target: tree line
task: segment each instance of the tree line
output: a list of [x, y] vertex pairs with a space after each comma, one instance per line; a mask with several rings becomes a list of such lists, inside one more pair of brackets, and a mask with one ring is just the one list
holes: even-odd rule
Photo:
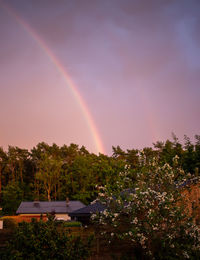
[[[49, 145], [46, 143], [42, 142], [33, 147], [30, 151], [17, 147], [9, 146], [7, 151], [0, 147], [0, 203], [3, 209], [3, 214], [14, 214], [21, 201], [46, 200], [64, 200], [67, 198], [81, 201], [88, 204], [98, 196], [97, 186], [114, 185], [118, 178], [119, 174], [127, 164], [132, 173], [131, 176], [133, 182], [136, 174], [140, 171], [141, 161], [140, 151], [137, 149], [130, 149], [124, 150], [119, 146], [113, 148], [113, 152], [111, 156], [101, 154], [97, 155], [89, 152], [84, 146], [80, 147], [76, 144], [64, 145], [60, 147], [55, 144]], [[200, 165], [200, 135], [195, 135], [194, 143], [185, 135], [183, 145], [174, 134], [171, 139], [164, 142], [159, 141], [153, 144], [153, 147], [146, 147], [141, 150], [143, 154], [142, 159], [146, 164], [156, 156], [162, 166], [165, 162], [172, 166], [175, 155], [179, 156], [179, 163], [181, 168], [187, 173], [194, 175], [199, 175]]]

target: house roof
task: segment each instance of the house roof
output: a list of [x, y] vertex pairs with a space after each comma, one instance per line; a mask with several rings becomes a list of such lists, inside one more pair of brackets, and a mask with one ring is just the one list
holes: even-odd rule
[[101, 201], [96, 201], [95, 203], [91, 203], [91, 204], [87, 206], [74, 211], [69, 214], [71, 216], [82, 216], [89, 215], [94, 213], [101, 212], [107, 207], [100, 202]]
[[67, 204], [66, 201], [53, 201], [49, 202], [43, 201], [35, 201], [33, 202], [22, 202], [16, 212], [16, 214], [42, 214], [54, 212], [57, 213], [70, 213], [81, 208], [85, 207], [85, 206], [82, 202], [78, 201], [69, 201]]
[[[98, 199], [87, 206], [74, 211], [69, 214], [69, 215], [73, 217], [82, 216], [91, 216], [89, 215], [99, 212], [97, 213], [104, 211], [106, 209], [106, 205], [103, 205]], [[122, 196], [125, 196], [133, 192], [134, 194], [135, 190], [136, 189], [127, 189], [122, 192], [121, 193]], [[112, 197], [115, 199], [117, 199], [114, 196]]]
[[198, 184], [200, 181], [200, 177], [198, 176], [199, 177], [194, 177], [185, 181], [180, 184], [177, 182], [176, 183], [177, 188], [182, 188], [187, 187], [191, 185]]

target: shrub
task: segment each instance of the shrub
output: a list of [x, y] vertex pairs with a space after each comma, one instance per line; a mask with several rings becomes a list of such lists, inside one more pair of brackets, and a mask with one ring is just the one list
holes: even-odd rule
[[0, 219], [3, 220], [3, 228], [12, 229], [16, 228], [17, 226], [17, 222], [12, 218], [7, 217], [4, 217]]
[[62, 224], [66, 227], [81, 227], [82, 225], [82, 223], [77, 221], [68, 221], [70, 222], [65, 222]]
[[90, 239], [82, 241], [81, 236], [74, 236], [69, 233], [65, 228], [58, 228], [54, 220], [50, 218], [47, 222], [40, 221], [38, 222], [33, 219], [31, 223], [24, 222], [20, 223], [14, 234], [12, 239], [9, 242], [2, 258], [7, 260], [16, 259], [47, 259], [51, 260], [56, 259], [78, 260], [79, 259], [83, 260], [88, 258], [90, 254], [91, 243]]
[[55, 220], [55, 224], [56, 226], [60, 226], [60, 225], [64, 227], [82, 227], [82, 223], [77, 221], [69, 221], [59, 220]]

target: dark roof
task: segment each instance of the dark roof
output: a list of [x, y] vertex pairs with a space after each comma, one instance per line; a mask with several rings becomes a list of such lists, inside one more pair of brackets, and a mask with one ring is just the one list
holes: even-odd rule
[[21, 203], [17, 211], [16, 210], [16, 214], [42, 214], [54, 212], [57, 213], [71, 213], [71, 212], [79, 209], [85, 207], [85, 206], [82, 202], [78, 201], [69, 201], [67, 205], [66, 201], [53, 201], [49, 202], [43, 201], [35, 201], [33, 202], [21, 202]]
[[177, 182], [175, 183], [177, 188], [182, 188], [187, 187], [193, 184], [196, 184], [200, 182], [200, 178], [198, 177], [194, 177], [185, 181], [180, 184], [178, 183], [180, 182]]
[[[80, 216], [88, 216], [92, 214], [101, 212], [106, 209], [106, 205], [104, 205], [98, 200], [95, 201], [91, 203], [91, 204], [87, 206], [74, 211], [69, 214], [69, 215], [73, 217]], [[127, 189], [122, 192], [121, 193], [122, 196], [126, 196], [133, 192], [134, 194], [135, 190], [136, 189]], [[113, 198], [115, 199], [114, 195]]]
[[100, 202], [101, 201], [95, 201], [97, 202], [92, 203], [89, 205], [80, 209], [74, 211], [69, 214], [71, 216], [78, 216], [89, 215], [94, 213], [101, 212], [107, 207]]

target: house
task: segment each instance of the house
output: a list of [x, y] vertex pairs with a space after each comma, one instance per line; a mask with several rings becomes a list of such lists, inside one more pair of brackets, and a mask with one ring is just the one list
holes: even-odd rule
[[38, 218], [42, 215], [45, 216], [48, 214], [54, 213], [57, 220], [71, 220], [70, 213], [71, 213], [84, 207], [86, 205], [79, 201], [71, 201], [65, 200], [67, 201], [49, 201], [51, 202], [43, 201], [23, 202], [22, 201], [20, 205], [16, 212], [16, 214], [22, 217], [34, 218]]
[[76, 210], [70, 213], [69, 214], [72, 220], [76, 220], [82, 222], [84, 224], [89, 224], [90, 222], [90, 218], [92, 214], [101, 212], [105, 210], [106, 206], [101, 203], [101, 202], [97, 200], [86, 206], [84, 207]]

